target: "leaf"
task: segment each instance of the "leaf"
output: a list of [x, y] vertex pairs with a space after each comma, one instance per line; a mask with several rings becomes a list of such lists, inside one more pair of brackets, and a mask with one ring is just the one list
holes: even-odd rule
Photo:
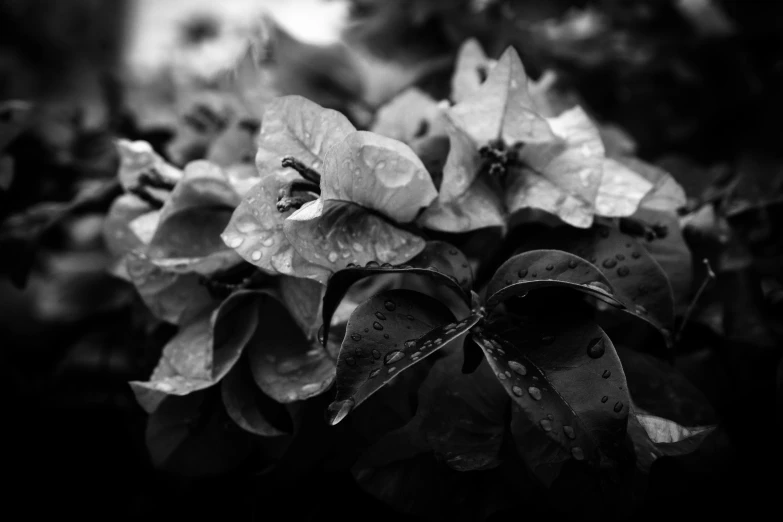
[[620, 231], [617, 227], [604, 224], [597, 224], [586, 230], [576, 230], [564, 227], [558, 228], [549, 233], [546, 240], [531, 241], [524, 244], [522, 250], [531, 250], [541, 245], [547, 248], [555, 248], [575, 254], [589, 261], [601, 271], [610, 283], [614, 291], [614, 297], [624, 305], [628, 310], [657, 328], [665, 337], [669, 336], [674, 324], [674, 306], [671, 286], [663, 270], [640, 243], [633, 237]]
[[248, 362], [244, 360], [240, 360], [225, 377], [221, 383], [221, 397], [228, 416], [241, 428], [251, 433], [265, 437], [275, 437], [288, 434], [291, 430], [282, 430], [270, 421], [270, 417], [282, 417], [291, 422], [285, 409], [264, 394], [255, 384]]
[[355, 130], [346, 117], [334, 110], [325, 109], [301, 96], [292, 95], [278, 98], [269, 104], [263, 116], [256, 158], [256, 165], [261, 176], [272, 174], [283, 174], [288, 171], [281, 166], [281, 160], [287, 156], [292, 156], [306, 165], [316, 169], [321, 166], [328, 151]]
[[454, 316], [443, 304], [424, 294], [408, 290], [390, 290], [376, 295], [358, 306], [349, 319], [344, 340], [338, 357], [335, 401], [329, 407], [329, 422], [333, 425], [339, 422], [351, 411], [398, 374], [460, 336], [480, 320], [481, 316], [474, 314], [458, 322], [454, 322]]
[[[381, 266], [374, 262], [369, 263], [363, 267], [359, 266], [349, 267], [334, 273], [329, 279], [323, 301], [323, 312], [324, 335], [328, 335], [329, 328], [334, 314], [344, 297], [355, 283], [369, 277], [396, 274], [409, 274], [419, 276], [424, 276], [449, 289], [460, 298], [469, 307], [471, 303], [470, 294], [466, 292], [467, 284], [462, 282], [468, 277], [466, 271], [470, 269], [469, 265], [465, 267], [464, 255], [457, 249], [449, 245], [448, 256], [454, 256], [453, 262], [441, 253], [448, 243], [439, 242], [428, 242], [423, 251], [416, 257], [410, 261], [411, 265], [393, 266]], [[467, 281], [472, 284], [472, 275]], [[452, 255], [453, 250], [458, 253]]]
[[633, 443], [637, 458], [636, 462], [639, 469], [645, 473], [649, 472], [653, 462], [658, 458], [664, 456], [678, 456], [688, 454], [698, 449], [702, 442], [715, 430], [716, 426], [705, 426], [685, 427], [673, 421], [650, 414], [634, 406], [628, 422], [628, 432]]
[[131, 381], [130, 385], [142, 407], [149, 412], [154, 411], [166, 395], [184, 395], [213, 386], [224, 377], [236, 362], [256, 329], [258, 322], [258, 309], [250, 292], [237, 292], [224, 301], [215, 311], [208, 309], [192, 313], [175, 336], [165, 346], [160, 360], [148, 381]]
[[404, 143], [366, 131], [349, 133], [343, 140], [330, 149], [324, 160], [324, 170], [321, 181], [321, 196], [324, 201], [333, 200], [351, 202], [376, 211], [397, 222], [406, 223], [413, 221], [421, 210], [429, 205], [438, 195], [429, 174], [417, 155]]
[[335, 375], [335, 365], [329, 354], [317, 342], [309, 341], [284, 306], [272, 296], [259, 292], [255, 292], [259, 303], [259, 323], [255, 336], [248, 343], [248, 355], [254, 380], [259, 388], [267, 395], [279, 403], [287, 403], [304, 400], [321, 394], [331, 385]]
[[539, 249], [518, 254], [507, 260], [495, 273], [487, 286], [487, 306], [491, 309], [510, 297], [523, 297], [533, 290], [549, 287], [565, 287], [589, 294], [615, 306], [623, 308], [625, 306], [614, 296], [614, 291], [609, 282], [599, 269], [577, 256], [563, 251]]
[[518, 53], [510, 46], [500, 58], [496, 66], [490, 70], [486, 80], [475, 93], [453, 107], [447, 112], [454, 123], [468, 133], [477, 144], [482, 145], [499, 139], [509, 146], [519, 143], [548, 143], [554, 141], [555, 137], [546, 120], [537, 114], [528, 91], [528, 79]]
[[170, 396], [163, 401], [160, 406], [148, 419], [145, 437], [152, 464], [156, 467], [182, 475], [195, 477], [220, 474], [240, 465], [251, 452], [252, 446], [250, 436], [236, 428], [227, 416], [220, 403], [219, 395], [209, 392], [202, 391], [184, 397]]
[[411, 87], [400, 93], [376, 112], [374, 123], [370, 130], [374, 133], [406, 143], [409, 143], [415, 139], [429, 134], [441, 110], [436, 102], [432, 97], [415, 87]]
[[490, 60], [485, 54], [478, 40], [474, 38], [471, 38], [462, 43], [458, 52], [454, 73], [451, 82], [451, 99], [456, 103], [462, 102], [476, 95], [487, 76], [490, 68]]
[[316, 339], [320, 324], [322, 305], [322, 300], [325, 289], [323, 285], [315, 281], [301, 278], [282, 275], [279, 279], [280, 294], [282, 301], [300, 328], [306, 335], [309, 340]]
[[503, 203], [484, 181], [476, 178], [481, 169], [481, 159], [471, 138], [447, 119], [445, 128], [449, 138], [449, 151], [443, 169], [443, 178], [438, 197], [419, 219], [424, 226], [432, 229], [449, 232], [463, 232], [491, 226], [505, 226]]
[[279, 213], [276, 206], [279, 190], [298, 177], [292, 174], [282, 175], [271, 174], [264, 177], [252, 187], [234, 212], [221, 237], [227, 246], [232, 248], [246, 261], [271, 274], [282, 274], [310, 278], [325, 283], [329, 271], [324, 268], [305, 260], [289, 242], [283, 230], [285, 219], [292, 214], [293, 210]]
[[287, 239], [306, 261], [333, 271], [344, 269], [349, 263], [364, 264], [371, 261], [398, 264], [410, 260], [424, 248], [425, 241], [419, 236], [395, 226], [380, 216], [356, 204], [345, 201], [337, 201], [320, 199], [306, 204], [289, 217], [284, 223], [284, 231]]
[[[126, 191], [138, 186], [140, 177], [144, 174], [157, 174], [170, 183], [175, 183], [182, 178], [182, 172], [168, 163], [152, 149], [151, 145], [145, 141], [132, 141], [120, 138], [116, 143], [117, 148], [120, 158], [118, 177], [123, 187]], [[160, 199], [167, 197], [168, 192], [162, 189], [151, 188], [150, 192]]]
[[625, 439], [630, 400], [621, 363], [608, 336], [590, 319], [584, 309], [573, 308], [558, 314], [548, 310], [521, 317], [509, 318], [510, 326], [491, 324], [482, 332], [474, 332], [474, 336], [484, 352], [487, 360], [516, 406], [512, 411], [511, 429], [519, 452], [541, 480], [548, 485], [557, 477], [563, 464], [570, 459], [583, 460], [595, 466], [605, 467], [622, 458], [621, 445]]
[[187, 311], [209, 307], [214, 301], [207, 288], [200, 281], [200, 276], [195, 273], [180, 274], [163, 270], [152, 263], [143, 255], [132, 253], [127, 256], [125, 261], [128, 275], [145, 304], [156, 317], [165, 321], [176, 324], [180, 324]]

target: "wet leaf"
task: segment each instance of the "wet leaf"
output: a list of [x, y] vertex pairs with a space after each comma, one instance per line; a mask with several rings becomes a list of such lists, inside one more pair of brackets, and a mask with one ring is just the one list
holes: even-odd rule
[[207, 288], [200, 281], [200, 276], [195, 273], [186, 273], [182, 274], [166, 271], [152, 263], [144, 256], [136, 254], [129, 254], [125, 261], [129, 278], [136, 288], [140, 296], [153, 315], [165, 321], [179, 325], [188, 310], [198, 310], [211, 306], [214, 301]]
[[287, 169], [281, 166], [282, 159], [287, 156], [292, 156], [306, 165], [318, 170], [323, 163], [326, 153], [345, 138], [350, 133], [355, 130], [346, 117], [334, 110], [325, 109], [301, 96], [293, 95], [278, 98], [268, 105], [263, 116], [258, 144], [259, 148], [256, 157], [256, 165], [261, 176], [288, 173]]
[[475, 314], [461, 321], [455, 321], [452, 313], [440, 302], [424, 294], [408, 290], [390, 290], [376, 295], [358, 306], [349, 320], [338, 360], [337, 393], [334, 401], [329, 408], [329, 422], [336, 425], [353, 409], [401, 372], [459, 337], [480, 320], [480, 316]]
[[445, 126], [449, 141], [449, 151], [443, 169], [443, 178], [438, 197], [420, 218], [421, 223], [428, 228], [449, 232], [464, 232], [486, 227], [505, 225], [503, 204], [499, 197], [489, 187], [484, 180], [476, 178], [481, 169], [481, 160], [475, 145], [469, 136], [447, 119]]
[[620, 231], [617, 227], [604, 224], [597, 224], [586, 230], [578, 230], [563, 227], [553, 230], [545, 240], [531, 241], [523, 245], [522, 250], [531, 250], [541, 246], [548, 248], [555, 248], [575, 254], [591, 263], [603, 273], [614, 291], [614, 297], [624, 305], [628, 311], [653, 325], [666, 337], [670, 335], [674, 322], [674, 306], [671, 286], [663, 270], [636, 238]]
[[490, 60], [485, 54], [478, 40], [472, 38], [463, 42], [458, 52], [454, 73], [451, 82], [451, 98], [456, 104], [468, 99], [477, 94], [482, 84], [487, 78], [490, 68]]
[[511, 425], [517, 449], [540, 479], [549, 484], [557, 477], [563, 464], [570, 459], [581, 460], [600, 467], [610, 467], [624, 459], [620, 445], [625, 439], [630, 400], [621, 363], [608, 336], [591, 320], [584, 308], [573, 308], [558, 314], [548, 310], [522, 317], [509, 318], [509, 324], [490, 324], [483, 332], [474, 334], [496, 376], [514, 402]]
[[528, 91], [528, 79], [523, 66], [516, 51], [510, 46], [499, 59], [497, 65], [490, 70], [486, 80], [477, 91], [450, 109], [449, 116], [461, 128], [480, 146], [499, 139], [510, 146], [520, 142], [525, 143], [545, 143], [554, 141], [555, 137], [546, 120], [537, 114]]
[[415, 139], [429, 134], [440, 111], [438, 104], [432, 97], [417, 88], [413, 87], [405, 90], [395, 97], [376, 112], [375, 119], [371, 131], [377, 134], [403, 142], [408, 143]]
[[328, 389], [334, 379], [335, 373], [335, 365], [329, 354], [317, 341], [309, 341], [287, 309], [276, 299], [265, 293], [255, 292], [259, 308], [259, 322], [256, 334], [248, 343], [247, 351], [254, 380], [259, 388], [267, 395], [279, 403], [286, 403], [304, 400], [319, 395]]
[[258, 322], [258, 311], [251, 292], [237, 292], [227, 299], [215, 310], [209, 309], [191, 312], [176, 335], [165, 346], [160, 360], [148, 381], [132, 381], [130, 385], [142, 407], [149, 412], [154, 411], [166, 395], [184, 395], [213, 386], [224, 377], [236, 362], [256, 329]]
[[[470, 269], [462, 259], [464, 255], [457, 249], [449, 246], [446, 257], [442, 252], [448, 243], [439, 242], [428, 242], [421, 254], [411, 260], [408, 265], [396, 266], [381, 266], [374, 263], [363, 266], [348, 267], [333, 274], [329, 279], [326, 292], [323, 299], [323, 322], [325, 331], [327, 335], [334, 314], [345, 296], [354, 284], [365, 278], [376, 276], [406, 274], [429, 277], [432, 281], [449, 289], [469, 307], [471, 303], [470, 295], [466, 291], [467, 285], [463, 281], [468, 277], [468, 282], [472, 282], [472, 275], [469, 279], [466, 271]], [[454, 250], [458, 254], [450, 254]], [[453, 256], [452, 260], [448, 256]]]
[[283, 225], [286, 218], [295, 211], [278, 212], [276, 205], [279, 191], [299, 176], [292, 174], [286, 175], [267, 175], [251, 188], [232, 215], [231, 219], [222, 234], [222, 238], [226, 245], [234, 249], [243, 259], [268, 273], [292, 275], [299, 277], [306, 277], [325, 282], [329, 271], [305, 260], [290, 243], [283, 232]]
[[341, 201], [319, 199], [304, 205], [284, 222], [284, 231], [287, 239], [307, 262], [335, 271], [345, 268], [349, 263], [362, 264], [372, 261], [382, 263], [400, 264], [409, 260], [418, 254], [424, 248], [425, 242], [423, 238], [397, 227], [382, 217], [357, 204]]
[[146, 431], [146, 442], [152, 463], [155, 467], [186, 476], [204, 476], [220, 474], [239, 466], [249, 454], [252, 448], [251, 439], [249, 435], [236, 428], [226, 414], [220, 402], [220, 396], [212, 391], [202, 391], [182, 397], [170, 396], [163, 401], [160, 406], [148, 419]]
[[330, 149], [324, 160], [324, 170], [321, 181], [321, 196], [324, 201], [333, 200], [352, 202], [366, 208], [374, 210], [395, 221], [405, 223], [413, 221], [421, 210], [429, 205], [438, 195], [429, 174], [417, 155], [404, 143], [369, 132], [360, 131], [349, 134], [340, 142]]
[[288, 416], [285, 408], [276, 403], [262, 392], [255, 384], [248, 362], [243, 359], [237, 363], [221, 382], [221, 395], [227, 414], [239, 427], [251, 433], [265, 437], [274, 437], [284, 435], [290, 432], [278, 427], [270, 421], [270, 417]]
[[704, 426], [686, 427], [668, 419], [652, 415], [634, 406], [628, 422], [628, 433], [634, 445], [637, 467], [644, 472], [649, 472], [653, 462], [658, 458], [664, 456], [676, 456], [685, 455], [696, 451], [703, 441], [715, 430], [715, 426]]

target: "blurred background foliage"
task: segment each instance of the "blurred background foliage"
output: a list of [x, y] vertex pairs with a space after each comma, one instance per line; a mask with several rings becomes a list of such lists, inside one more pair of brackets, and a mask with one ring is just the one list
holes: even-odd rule
[[[256, 473], [252, 462], [228, 478], [187, 480], [152, 471], [142, 437], [146, 415], [136, 405], [125, 381], [147, 374], [174, 328], [152, 320], [128, 286], [108, 275], [109, 260], [101, 243], [102, 216], [116, 192], [114, 136], [147, 140], [178, 164], [197, 155], [216, 134], [213, 115], [225, 110], [258, 117], [265, 102], [277, 94], [301, 94], [344, 113], [359, 126], [367, 126], [377, 108], [405, 87], [414, 84], [439, 99], [446, 96], [457, 47], [467, 38], [476, 37], [493, 58], [509, 45], [516, 46], [532, 79], [547, 74], [564, 97], [583, 104], [596, 120], [613, 125], [640, 157], [668, 169], [687, 190], [690, 207], [682, 222], [695, 258], [709, 258], [719, 277], [704, 295], [685, 333], [676, 366], [704, 393], [726, 421], [733, 443], [728, 450], [664, 463], [651, 478], [652, 498], [646, 517], [671, 516], [671, 506], [681, 505], [681, 515], [716, 514], [747, 492], [747, 509], [759, 509], [770, 499], [760, 476], [769, 456], [777, 455], [781, 393], [781, 193], [783, 189], [783, 3], [703, 0], [398, 0], [267, 0], [112, 0], [0, 0], [0, 273], [0, 357], [11, 407], [5, 431], [9, 437], [15, 500], [24, 502], [28, 515], [66, 513], [89, 518], [189, 517], [258, 518], [291, 510], [291, 519], [310, 519], [327, 514], [355, 519], [372, 509], [374, 518], [395, 520], [399, 517], [358, 491], [347, 476], [316, 473], [293, 492]], [[290, 493], [310, 506], [271, 506]], [[349, 493], [354, 500], [333, 502]]]

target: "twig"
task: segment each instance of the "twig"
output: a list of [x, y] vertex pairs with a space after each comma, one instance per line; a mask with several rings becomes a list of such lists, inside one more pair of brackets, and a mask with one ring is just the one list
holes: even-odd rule
[[686, 312], [675, 336], [675, 342], [679, 342], [685, 327], [690, 318], [697, 303], [706, 289], [710, 282], [716, 279], [716, 276], [711, 267], [708, 259], [704, 257], [703, 262], [707, 270], [707, 274], [705, 278], [691, 302]]

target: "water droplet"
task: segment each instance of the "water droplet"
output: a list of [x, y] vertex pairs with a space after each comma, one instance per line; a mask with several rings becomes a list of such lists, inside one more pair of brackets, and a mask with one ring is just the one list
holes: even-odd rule
[[256, 250], [251, 253], [251, 260], [255, 261], [259, 261], [260, 260], [262, 256], [262, 252], [260, 250]]
[[244, 240], [243, 238], [239, 236], [234, 236], [236, 237], [233, 237], [227, 241], [227, 245], [231, 248], [238, 248], [242, 244]]
[[361, 340], [362, 338], [360, 334], [356, 333], [350, 335], [352, 340], [357, 342]]
[[535, 272], [534, 271], [531, 275], [531, 277], [535, 278], [537, 277], [537, 273]]
[[550, 271], [554, 269], [554, 265], [553, 264], [549, 264], [545, 267], [547, 271]]
[[528, 393], [530, 394], [533, 399], [537, 400], [537, 401], [541, 399], [542, 397], [541, 390], [536, 387], [529, 387], [528, 389]]
[[376, 268], [380, 266], [378, 262], [376, 261], [370, 261], [366, 263], [365, 267], [370, 268]]
[[346, 268], [353, 268], [358, 266], [354, 263], [348, 263], [346, 266]]
[[619, 401], [617, 402], [616, 402], [613, 408], [614, 412], [619, 413], [623, 408], [623, 403]]
[[381, 320], [386, 320], [386, 316], [382, 313], [380, 312], [376, 312], [375, 314], [376, 318], [380, 319]]
[[383, 268], [393, 268], [393, 265], [390, 263], [384, 263], [380, 266]]
[[602, 337], [592, 339], [588, 344], [587, 351], [588, 356], [594, 359], [600, 358], [604, 355], [605, 351], [605, 345]]
[[630, 255], [635, 259], [639, 259], [641, 256], [641, 254], [639, 252], [635, 251]]
[[389, 369], [388, 367], [387, 373], [391, 374], [392, 373], [395, 371], [396, 371], [396, 367], [390, 367]]
[[237, 230], [241, 233], [245, 234], [253, 232], [258, 229], [258, 224], [253, 217], [249, 216], [244, 216], [237, 220], [236, 225]]
[[551, 345], [555, 340], [555, 336], [551, 335], [546, 335], [542, 337], [541, 336], [540, 343], [543, 345]]
[[336, 262], [339, 256], [337, 252], [336, 252], [333, 251], [328, 254], [327, 259], [332, 263]]
[[577, 268], [578, 264], [578, 261], [573, 259], [569, 261], [568, 265], [570, 269], [574, 269]]
[[587, 286], [589, 286], [604, 292], [608, 294], [612, 294], [612, 291], [610, 287], [604, 283], [600, 281], [595, 281], [587, 283]]
[[364, 332], [367, 333], [369, 332], [369, 328], [364, 328]]
[[528, 272], [528, 270], [526, 269], [522, 269], [518, 271], [518, 277], [520, 278], [524, 278], [527, 276]]
[[574, 430], [571, 426], [567, 426], [563, 425], [563, 430], [565, 434], [568, 438], [573, 440], [576, 436]]
[[375, 167], [379, 170], [383, 170], [386, 166], [386, 163], [383, 161], [381, 161], [377, 163]]
[[355, 366], [356, 362], [354, 358], [349, 356], [350, 357], [346, 357], [345, 362], [350, 366]]
[[610, 269], [616, 266], [617, 265], [617, 261], [616, 260], [612, 258], [608, 258], [603, 261], [602, 266], [605, 268]]
[[580, 461], [584, 460], [584, 453], [581, 447], [575, 447], [570, 450], [574, 459]]
[[620, 266], [617, 270], [617, 275], [621, 277], [624, 277], [630, 274], [630, 270], [627, 266], [623, 265], [624, 266]]
[[381, 353], [376, 349], [373, 349], [372, 352], [373, 358], [377, 360], [378, 359], [381, 357]]
[[332, 402], [327, 409], [327, 420], [330, 425], [335, 425], [345, 418], [353, 408], [355, 404], [354, 398], [349, 398], [345, 400]]
[[369, 378], [374, 378], [380, 373], [381, 369], [379, 368], [374, 368], [369, 374]]
[[372, 326], [373, 326], [373, 328], [380, 331], [381, 330], [383, 330], [383, 324], [382, 326], [379, 322], [375, 321]]
[[262, 245], [266, 247], [269, 247], [273, 245], [275, 241], [274, 237], [270, 237], [268, 238], [267, 238], [262, 241]]
[[390, 352], [385, 355], [384, 359], [384, 363], [388, 365], [392, 364], [400, 360], [405, 356], [404, 352], [399, 350], [395, 350]]
[[384, 305], [388, 312], [389, 311], [393, 311], [396, 309], [396, 305], [393, 301], [389, 300], [387, 300], [384, 304]]
[[608, 400], [608, 396], [604, 396], [601, 398], [601, 402], [603, 403], [606, 403]]
[[610, 370], [604, 370], [603, 374], [602, 372], [602, 377], [605, 378], [605, 379], [610, 377], [611, 375], [611, 374]]
[[636, 309], [637, 313], [641, 314], [645, 314], [647, 313], [647, 309], [642, 305], [636, 305]]
[[406, 349], [408, 349], [412, 350], [416, 348], [416, 340], [407, 340], [409, 341], [405, 341], [404, 345]]
[[539, 423], [542, 429], [546, 432], [551, 432], [552, 428], [551, 421], [547, 419], [542, 419]]
[[504, 373], [506, 377], [510, 378], [511, 376], [511, 372], [509, 371], [505, 371]]
[[384, 333], [383, 336], [385, 339], [389, 339], [390, 337], [388, 333]]
[[528, 373], [526, 367], [522, 364], [516, 361], [513, 361], [513, 360], [508, 362], [509, 367], [516, 373], [522, 376], [524, 376]]
[[505, 374], [503, 373], [500, 373], [496, 374], [498, 379], [503, 380], [505, 380], [507, 378]]
[[414, 320], [414, 316], [411, 315], [407, 315], [407, 319], [410, 320]]
[[625, 256], [623, 254], [619, 253], [617, 254], [616, 255], [616, 259], [619, 261], [621, 261], [625, 260]]

